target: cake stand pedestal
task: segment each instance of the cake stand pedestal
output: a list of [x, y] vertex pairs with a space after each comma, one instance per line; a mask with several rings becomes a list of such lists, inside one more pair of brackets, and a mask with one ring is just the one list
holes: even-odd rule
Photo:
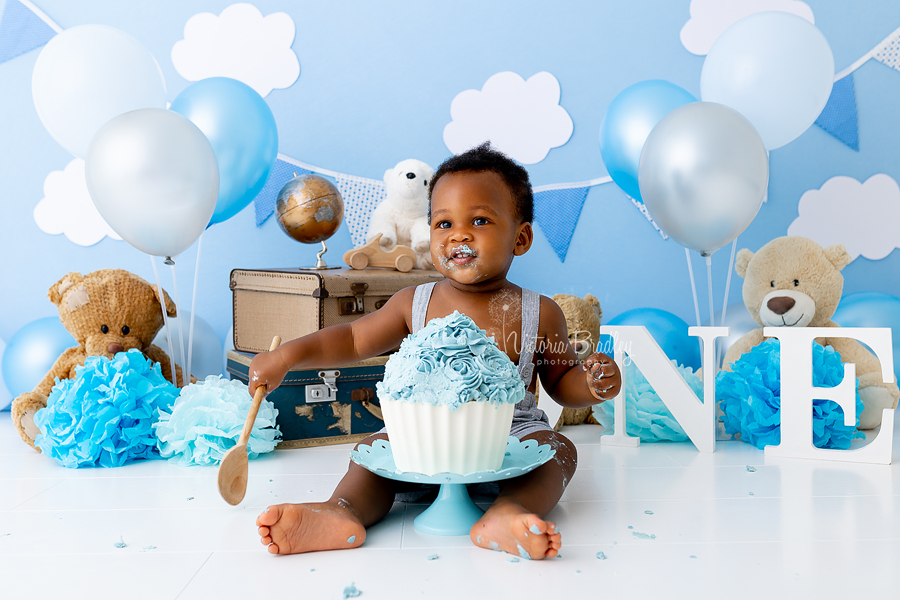
[[540, 445], [534, 440], [521, 441], [511, 435], [508, 440], [505, 457], [499, 470], [480, 471], [467, 474], [441, 473], [429, 476], [419, 473], [398, 471], [395, 465], [389, 441], [377, 439], [372, 446], [360, 445], [357, 450], [351, 451], [352, 460], [377, 475], [397, 481], [440, 484], [438, 496], [431, 506], [414, 520], [414, 528], [424, 533], [449, 536], [468, 535], [473, 524], [483, 515], [483, 511], [470, 499], [465, 484], [490, 482], [513, 478], [529, 472], [552, 458], [555, 454], [548, 444]]

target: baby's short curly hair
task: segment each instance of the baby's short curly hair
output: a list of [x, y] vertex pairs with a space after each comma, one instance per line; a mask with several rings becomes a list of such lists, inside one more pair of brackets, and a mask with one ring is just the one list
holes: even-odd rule
[[512, 194], [516, 205], [517, 216], [521, 223], [529, 223], [533, 222], [534, 200], [528, 173], [524, 168], [502, 153], [492, 148], [489, 141], [458, 155], [450, 157], [441, 164], [435, 173], [429, 185], [429, 224], [431, 219], [431, 198], [437, 181], [444, 175], [462, 172], [482, 172], [489, 171], [499, 174]]

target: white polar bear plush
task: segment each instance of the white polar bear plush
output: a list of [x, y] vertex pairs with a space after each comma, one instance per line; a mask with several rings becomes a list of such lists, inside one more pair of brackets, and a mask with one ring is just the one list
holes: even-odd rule
[[376, 207], [372, 213], [366, 238], [367, 243], [381, 233], [380, 244], [384, 250], [391, 251], [397, 244], [412, 248], [417, 258], [416, 267], [420, 269], [433, 269], [430, 253], [430, 227], [428, 223], [428, 187], [434, 174], [433, 169], [424, 162], [408, 158], [385, 172], [384, 179], [387, 197]]

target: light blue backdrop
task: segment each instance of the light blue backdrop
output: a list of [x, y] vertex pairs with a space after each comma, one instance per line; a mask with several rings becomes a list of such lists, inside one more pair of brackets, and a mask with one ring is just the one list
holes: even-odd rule
[[[266, 96], [278, 124], [281, 153], [341, 173], [380, 179], [385, 169], [408, 157], [436, 165], [450, 154], [441, 137], [455, 95], [466, 89], [478, 89], [495, 73], [512, 70], [525, 78], [545, 70], [561, 82], [561, 103], [575, 122], [571, 140], [528, 169], [535, 185], [586, 180], [604, 175], [597, 135], [607, 105], [625, 86], [656, 77], [678, 84], [699, 98], [702, 57], [688, 53], [678, 36], [689, 16], [689, 0], [653, 0], [560, 2], [484, 1], [294, 2], [267, 0], [254, 2], [264, 15], [284, 10], [298, 26], [293, 46], [302, 67], [296, 84]], [[150, 259], [123, 242], [108, 239], [88, 248], [38, 230], [32, 214], [48, 172], [64, 169], [72, 157], [44, 131], [31, 98], [31, 74], [40, 48], [0, 65], [0, 338], [7, 340], [24, 324], [56, 312], [46, 296], [48, 287], [68, 272], [122, 267], [153, 281]], [[600, 299], [605, 320], [634, 307], [667, 309], [693, 324], [694, 312], [683, 248], [672, 241], [664, 241], [614, 183], [591, 188], [564, 264], [538, 231], [533, 249], [513, 265], [511, 280], [544, 293], [592, 293]], [[770, 198], [738, 243], [753, 250], [782, 234], [796, 217], [799, 196], [839, 174], [862, 181], [879, 172], [900, 180], [900, 73], [872, 60], [855, 72], [861, 149], [855, 152], [815, 126], [789, 145], [771, 152]], [[232, 320], [228, 280], [232, 268], [282, 267], [314, 264], [317, 247], [300, 245], [283, 234], [273, 218], [256, 227], [252, 205], [232, 219], [209, 230], [204, 237], [197, 311], [224, 338]], [[135, 36], [155, 55], [164, 73], [170, 102], [189, 83], [175, 71], [170, 53], [188, 18], [201, 11], [218, 14], [232, 2], [167, 0], [144, 2], [38, 0], [34, 2], [63, 28], [92, 23], [112, 25]], [[848, 67], [900, 25], [900, 3], [895, 0], [806, 0], [834, 53], [836, 72]], [[845, 293], [876, 290], [900, 296], [900, 251], [879, 262], [860, 257], [845, 269]], [[178, 282], [182, 305], [188, 308], [197, 245], [178, 258]], [[721, 307], [728, 257], [728, 247], [713, 256], [717, 311]], [[351, 240], [344, 226], [329, 242], [328, 260], [337, 265]], [[707, 315], [703, 262], [695, 256], [702, 315]], [[740, 302], [740, 278], [734, 277], [729, 303]], [[170, 273], [162, 271], [164, 287], [172, 293]]]

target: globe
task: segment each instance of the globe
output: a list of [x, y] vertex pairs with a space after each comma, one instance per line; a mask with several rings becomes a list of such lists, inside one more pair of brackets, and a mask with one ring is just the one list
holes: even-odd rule
[[342, 198], [337, 188], [325, 178], [317, 175], [302, 175], [292, 179], [280, 190], [276, 204], [277, 219], [282, 230], [294, 240], [309, 244], [323, 242], [334, 234], [342, 222], [344, 208]]

